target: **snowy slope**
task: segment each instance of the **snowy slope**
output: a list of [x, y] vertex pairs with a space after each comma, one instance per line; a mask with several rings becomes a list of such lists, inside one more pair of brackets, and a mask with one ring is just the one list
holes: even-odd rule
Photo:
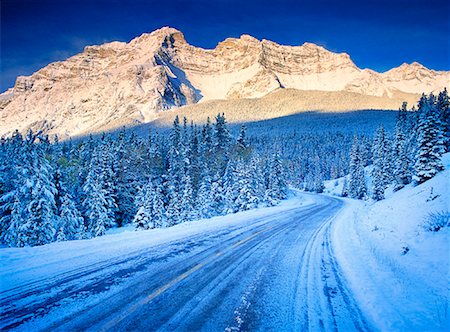
[[[397, 100], [401, 94], [408, 100], [421, 93], [441, 90], [450, 81], [450, 72], [434, 71], [418, 65], [403, 66], [382, 74], [371, 70], [358, 68], [347, 53], [333, 53], [320, 46], [310, 43], [297, 46], [286, 46], [244, 35], [239, 38], [228, 38], [211, 50], [189, 45], [181, 31], [166, 27], [150, 33], [146, 33], [127, 43], [115, 42], [94, 46], [87, 46], [82, 53], [75, 55], [64, 61], [52, 63], [29, 76], [18, 76], [15, 86], [0, 95], [0, 136], [17, 128], [22, 131], [28, 128], [66, 135], [75, 135], [89, 132], [113, 129], [126, 125], [148, 122], [158, 117], [162, 111], [207, 100], [253, 98], [259, 98], [279, 89], [289, 88], [299, 90], [355, 93], [364, 96], [377, 97], [385, 101], [384, 109], [392, 108], [392, 99]], [[319, 96], [313, 101], [314, 109], [327, 109], [328, 105], [323, 105], [323, 99]], [[379, 100], [373, 98], [374, 104], [369, 99], [365, 108], [378, 108]], [[400, 107], [400, 103], [396, 103], [395, 108]]]
[[[367, 313], [372, 320], [372, 324], [385, 331], [429, 331], [448, 330], [450, 319], [448, 307], [449, 301], [449, 271], [450, 229], [446, 228], [436, 232], [426, 231], [422, 226], [431, 213], [450, 211], [450, 153], [444, 159], [446, 170], [427, 182], [416, 187], [410, 185], [379, 202], [363, 202], [347, 199], [348, 207], [334, 224], [333, 242], [337, 258], [363, 311]], [[338, 180], [337, 190], [340, 185]]]

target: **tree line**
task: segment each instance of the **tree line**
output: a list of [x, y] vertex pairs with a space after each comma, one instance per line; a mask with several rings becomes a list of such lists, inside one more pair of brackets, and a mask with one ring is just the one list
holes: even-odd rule
[[379, 127], [374, 136], [371, 147], [363, 142], [355, 136], [350, 153], [350, 166], [348, 178], [344, 186], [343, 195], [359, 199], [365, 199], [369, 197], [364, 167], [372, 164], [371, 172], [372, 182], [371, 198], [375, 200], [381, 200], [385, 198], [385, 190], [391, 185], [396, 191], [413, 182], [419, 184], [433, 178], [436, 174], [444, 169], [441, 158], [444, 153], [450, 151], [450, 106], [448, 93], [446, 88], [436, 96], [432, 93], [428, 95], [423, 94], [419, 101], [416, 109], [408, 110], [405, 102], [398, 113], [394, 132], [391, 138], [383, 126]]
[[[106, 134], [81, 140], [59, 142], [56, 136], [52, 143], [47, 136], [30, 131], [24, 136], [17, 132], [9, 138], [3, 138], [0, 143], [0, 240], [10, 246], [30, 246], [60, 241], [101, 236], [110, 228], [132, 224], [137, 229], [168, 227], [184, 222], [248, 210], [256, 207], [274, 205], [287, 196], [287, 185], [320, 193], [324, 188], [324, 181], [345, 177], [342, 195], [360, 199], [383, 199], [387, 188], [391, 186], [397, 191], [412, 182], [421, 183], [431, 178], [443, 169], [441, 159], [443, 153], [450, 150], [449, 99], [446, 89], [437, 95], [423, 95], [416, 108], [409, 110], [405, 102], [398, 113], [392, 135], [382, 125], [373, 133], [364, 129], [362, 124], [355, 127], [351, 122], [341, 124], [335, 129], [318, 121], [306, 131], [289, 128], [290, 123], [283, 123], [275, 128], [270, 123], [258, 125], [249, 136], [244, 125], [232, 136], [224, 115], [219, 113], [212, 124], [209, 120], [203, 125], [198, 126], [176, 117], [170, 132], [150, 132], [146, 138], [124, 129], [117, 134]], [[372, 180], [369, 189], [367, 179], [369, 169]]]
[[0, 235], [2, 242], [10, 246], [35, 246], [57, 241], [89, 238], [104, 235], [109, 228], [132, 224], [138, 229], [168, 227], [184, 222], [248, 210], [256, 207], [275, 205], [287, 196], [287, 187], [282, 159], [275, 149], [263, 155], [256, 153], [247, 138], [245, 125], [241, 127], [236, 139], [231, 136], [224, 114], [218, 114], [213, 124], [208, 120], [204, 126], [197, 126], [184, 119], [182, 124], [176, 116], [169, 134], [165, 135], [155, 132], [144, 138], [122, 130], [118, 135], [104, 134], [99, 138], [90, 137], [75, 143], [71, 141], [59, 142], [57, 138], [52, 143], [47, 136], [29, 131], [24, 137], [17, 131], [12, 137], [2, 140], [0, 146]]

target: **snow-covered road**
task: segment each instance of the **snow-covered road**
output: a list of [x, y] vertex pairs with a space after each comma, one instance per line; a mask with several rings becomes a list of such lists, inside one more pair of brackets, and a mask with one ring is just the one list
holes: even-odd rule
[[[144, 232], [129, 232], [86, 241], [72, 241], [76, 244], [57, 244], [38, 253], [30, 249], [35, 255], [27, 258], [17, 249], [3, 249], [2, 260], [12, 264], [0, 271], [3, 285], [0, 295], [0, 329], [73, 331], [77, 330], [108, 331], [127, 330], [236, 331], [241, 330], [290, 331], [311, 330], [369, 330], [366, 322], [345, 285], [330, 244], [331, 221], [344, 205], [341, 200], [317, 195], [296, 194], [287, 205], [218, 218], [213, 226], [211, 220], [195, 231], [186, 232], [186, 226], [180, 225], [179, 234], [160, 243], [122, 247], [124, 241], [133, 241], [133, 234], [141, 244]], [[116, 253], [110, 256], [100, 255], [91, 248], [111, 245], [116, 242]], [[148, 236], [162, 231], [177, 234], [177, 226], [166, 230], [148, 231]], [[47, 260], [42, 260], [42, 255], [48, 255]]]

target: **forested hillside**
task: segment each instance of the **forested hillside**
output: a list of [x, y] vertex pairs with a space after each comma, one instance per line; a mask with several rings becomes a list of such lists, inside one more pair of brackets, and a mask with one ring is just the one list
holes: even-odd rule
[[93, 237], [105, 234], [107, 229], [133, 223], [138, 228], [146, 229], [172, 226], [183, 222], [251, 209], [259, 206], [274, 205], [287, 196], [287, 189], [280, 157], [275, 150], [263, 156], [254, 152], [247, 139], [244, 125], [235, 139], [230, 134], [224, 116], [218, 114], [213, 125], [208, 123], [201, 127], [188, 123], [186, 118], [181, 125], [177, 117], [168, 136], [152, 133], [145, 138], [122, 131], [117, 136], [109, 135], [84, 140], [74, 144], [70, 141], [50, 143], [49, 138], [29, 131], [24, 138], [17, 132], [10, 138], [2, 141], [0, 153], [0, 165], [1, 169], [0, 190], [1, 233], [2, 241], [11, 246], [42, 245], [50, 242]]
[[[441, 156], [449, 147], [449, 106], [447, 90], [443, 90], [438, 97], [423, 95], [416, 109], [408, 110], [405, 102], [394, 124], [392, 112], [358, 113], [362, 117], [334, 114], [325, 121], [312, 113], [302, 118], [289, 117], [276, 120], [249, 123], [249, 131], [244, 124], [232, 135], [224, 115], [218, 113], [213, 124], [209, 120], [201, 127], [183, 118], [183, 123], [176, 117], [170, 130], [150, 131], [140, 135], [128, 130], [79, 140], [59, 142], [58, 137], [53, 138], [29, 131], [24, 137], [18, 131], [10, 138], [2, 139], [0, 147], [0, 231], [2, 242], [10, 246], [40, 245], [52, 242], [101, 236], [110, 228], [119, 227], [132, 223], [138, 229], [169, 227], [180, 223], [276, 204], [287, 196], [287, 185], [320, 193], [324, 190], [324, 181], [346, 176], [342, 195], [360, 199], [383, 200], [387, 188], [392, 185], [396, 191], [411, 182], [421, 183], [431, 178], [442, 169]], [[378, 122], [379, 127], [373, 136], [374, 127]], [[371, 174], [366, 174], [369, 165]]]

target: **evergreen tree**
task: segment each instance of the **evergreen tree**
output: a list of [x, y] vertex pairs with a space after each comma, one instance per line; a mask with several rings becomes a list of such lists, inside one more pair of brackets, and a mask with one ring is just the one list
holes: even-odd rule
[[[27, 239], [27, 244], [32, 246], [46, 244], [52, 242], [55, 232], [54, 225], [54, 221], [56, 217], [55, 213], [56, 209], [54, 198], [56, 191], [54, 187], [51, 183], [45, 176], [38, 176], [33, 185], [32, 194], [32, 198], [26, 207], [26, 212], [24, 218], [24, 222], [21, 228]], [[43, 172], [42, 167], [40, 172]]]
[[47, 148], [46, 144], [40, 145], [33, 144], [35, 137], [30, 132], [26, 146], [26, 153], [29, 160], [24, 169], [22, 184], [20, 203], [22, 211], [17, 213], [21, 215], [22, 223], [19, 228], [20, 235], [20, 239], [16, 246], [23, 246], [28, 245], [33, 246], [46, 244], [52, 242], [55, 234], [54, 222], [57, 216], [56, 213], [55, 199], [56, 189], [53, 182], [52, 175], [53, 171], [49, 162], [45, 157]]
[[238, 211], [244, 211], [258, 207], [259, 200], [258, 196], [255, 191], [252, 181], [252, 177], [250, 173], [250, 169], [241, 162], [238, 162], [236, 169], [236, 179], [234, 182], [234, 191], [237, 195], [235, 199], [235, 204]]
[[209, 169], [212, 164], [213, 144], [213, 130], [211, 124], [210, 119], [208, 116], [206, 124], [204, 125], [202, 129], [200, 142], [199, 146], [200, 158], [201, 156], [200, 164], [206, 165], [204, 166]]
[[10, 246], [23, 246], [28, 245], [28, 240], [23, 228], [23, 221], [27, 212], [27, 205], [31, 200], [32, 188], [33, 184], [30, 180], [36, 170], [34, 169], [36, 157], [34, 153], [34, 136], [30, 130], [27, 134], [27, 138], [23, 140], [21, 135], [16, 131], [11, 139], [11, 145], [5, 155], [4, 167], [5, 173], [3, 189], [3, 193], [0, 199], [1, 225], [3, 241]]
[[153, 199], [153, 204], [151, 217], [155, 228], [167, 227], [166, 211], [165, 204], [165, 199], [163, 186], [160, 182], [154, 186]]
[[223, 213], [224, 209], [224, 189], [222, 184], [222, 180], [217, 172], [211, 184], [210, 197], [209, 196], [210, 206], [210, 215], [213, 216], [221, 215]]
[[134, 199], [135, 195], [137, 194], [134, 188], [138, 185], [134, 179], [136, 177], [132, 173], [130, 162], [130, 160], [127, 155], [127, 149], [125, 129], [124, 127], [119, 134], [116, 142], [113, 147], [113, 155], [109, 157], [113, 160], [112, 167], [112, 173], [109, 173], [114, 176], [111, 180], [111, 190], [115, 201], [117, 205], [116, 214], [115, 218], [119, 226], [125, 225], [131, 221], [135, 212]]
[[181, 184], [181, 176], [184, 172], [183, 168], [185, 161], [183, 157], [181, 141], [181, 129], [179, 123], [178, 115], [174, 121], [172, 130], [170, 134], [169, 163], [168, 177], [169, 177], [168, 195], [169, 201], [167, 211], [167, 218], [168, 226], [172, 226], [179, 223], [180, 214], [182, 206], [181, 205], [181, 199], [182, 193], [180, 192]]
[[12, 197], [12, 202], [8, 204], [8, 208], [10, 209], [10, 213], [2, 218], [1, 222], [6, 223], [7, 227], [5, 232], [3, 236], [3, 241], [8, 245], [12, 247], [14, 246], [21, 247], [26, 246], [28, 243], [27, 234], [22, 231], [23, 217], [22, 215], [23, 211], [23, 205], [20, 201], [19, 196], [16, 191]]
[[234, 161], [229, 161], [223, 178], [223, 187], [224, 207], [223, 214], [235, 213], [239, 210], [238, 206], [236, 202], [239, 190], [240, 190], [239, 185], [237, 182], [236, 167]]
[[181, 199], [181, 204], [182, 208], [180, 212], [180, 222], [185, 222], [193, 220], [197, 218], [198, 216], [194, 208], [193, 190], [190, 176], [187, 174], [183, 176], [182, 183], [183, 191]]
[[265, 200], [269, 206], [277, 205], [279, 201], [287, 197], [287, 187], [284, 178], [281, 161], [277, 152], [271, 161], [269, 169], [267, 173], [268, 178], [267, 179], [266, 189], [265, 196]]
[[153, 203], [154, 189], [152, 181], [149, 181], [142, 189], [138, 196], [137, 203], [137, 212], [133, 220], [133, 223], [137, 229], [149, 229], [154, 228], [153, 219], [152, 221]]
[[247, 140], [246, 129], [245, 125], [241, 125], [238, 137], [236, 141], [235, 148], [236, 153], [239, 159], [240, 158], [244, 158], [244, 159], [248, 158], [250, 154], [249, 145], [248, 141]]
[[69, 194], [65, 194], [62, 199], [61, 210], [59, 221], [59, 225], [57, 235], [57, 241], [62, 241], [69, 240], [80, 239], [84, 238], [85, 234], [85, 230], [84, 221], [72, 198]]
[[348, 187], [348, 191], [349, 197], [359, 199], [365, 199], [367, 192], [364, 171], [364, 165], [363, 161], [361, 157], [361, 149], [360, 144], [357, 137], [355, 135], [353, 142], [350, 157], [349, 189]]
[[99, 177], [99, 184], [104, 194], [104, 198], [106, 202], [108, 215], [111, 222], [110, 228], [117, 222], [118, 208], [117, 202], [118, 200], [118, 189], [116, 185], [116, 176], [113, 165], [114, 158], [113, 157], [113, 144], [110, 139], [110, 137], [105, 137], [94, 153], [96, 158]]
[[440, 120], [442, 124], [442, 128], [444, 139], [444, 144], [447, 152], [450, 152], [450, 103], [448, 93], [445, 87], [444, 90], [439, 93], [437, 101], [437, 109], [440, 114]]
[[231, 140], [231, 136], [229, 131], [227, 125], [224, 114], [219, 113], [216, 117], [216, 121], [214, 127], [214, 146], [215, 162], [215, 166], [214, 170], [219, 171], [222, 175], [225, 170], [229, 159], [229, 151]]
[[211, 199], [212, 183], [211, 177], [207, 173], [203, 178], [198, 192], [197, 199], [197, 208], [200, 218], [209, 218], [215, 215], [214, 211], [213, 202]]
[[414, 180], [419, 183], [422, 183], [434, 177], [439, 171], [443, 170], [443, 166], [441, 160], [441, 156], [444, 151], [442, 128], [442, 124], [440, 120], [440, 115], [435, 104], [435, 98], [431, 93], [428, 100], [422, 98], [419, 104], [419, 108], [418, 125], [417, 129], [418, 133], [418, 150], [416, 158]]
[[109, 200], [110, 194], [107, 190], [104, 184], [103, 171], [102, 173], [101, 164], [99, 160], [98, 154], [94, 154], [89, 168], [89, 172], [83, 187], [84, 201], [83, 199], [84, 214], [87, 224], [87, 230], [92, 237], [104, 235], [107, 229], [114, 225], [114, 215], [110, 209], [113, 203]]
[[412, 161], [410, 157], [410, 149], [408, 145], [408, 116], [407, 105], [405, 101], [402, 106], [398, 113], [395, 129], [395, 135], [393, 144], [394, 176], [394, 180], [395, 184], [394, 189], [398, 190], [402, 188], [406, 185], [411, 182], [411, 167]]
[[345, 176], [343, 181], [343, 185], [341, 195], [343, 197], [347, 197], [349, 193], [348, 192], [348, 183], [347, 176]]
[[383, 126], [378, 128], [378, 129], [375, 135], [374, 142], [372, 146], [373, 154], [373, 166], [371, 174], [372, 178], [372, 198], [375, 200], [380, 200], [384, 199], [384, 194], [387, 187], [389, 183], [389, 179], [386, 175], [386, 172], [389, 172], [388, 161], [388, 149], [386, 141], [386, 136], [385, 131]]

